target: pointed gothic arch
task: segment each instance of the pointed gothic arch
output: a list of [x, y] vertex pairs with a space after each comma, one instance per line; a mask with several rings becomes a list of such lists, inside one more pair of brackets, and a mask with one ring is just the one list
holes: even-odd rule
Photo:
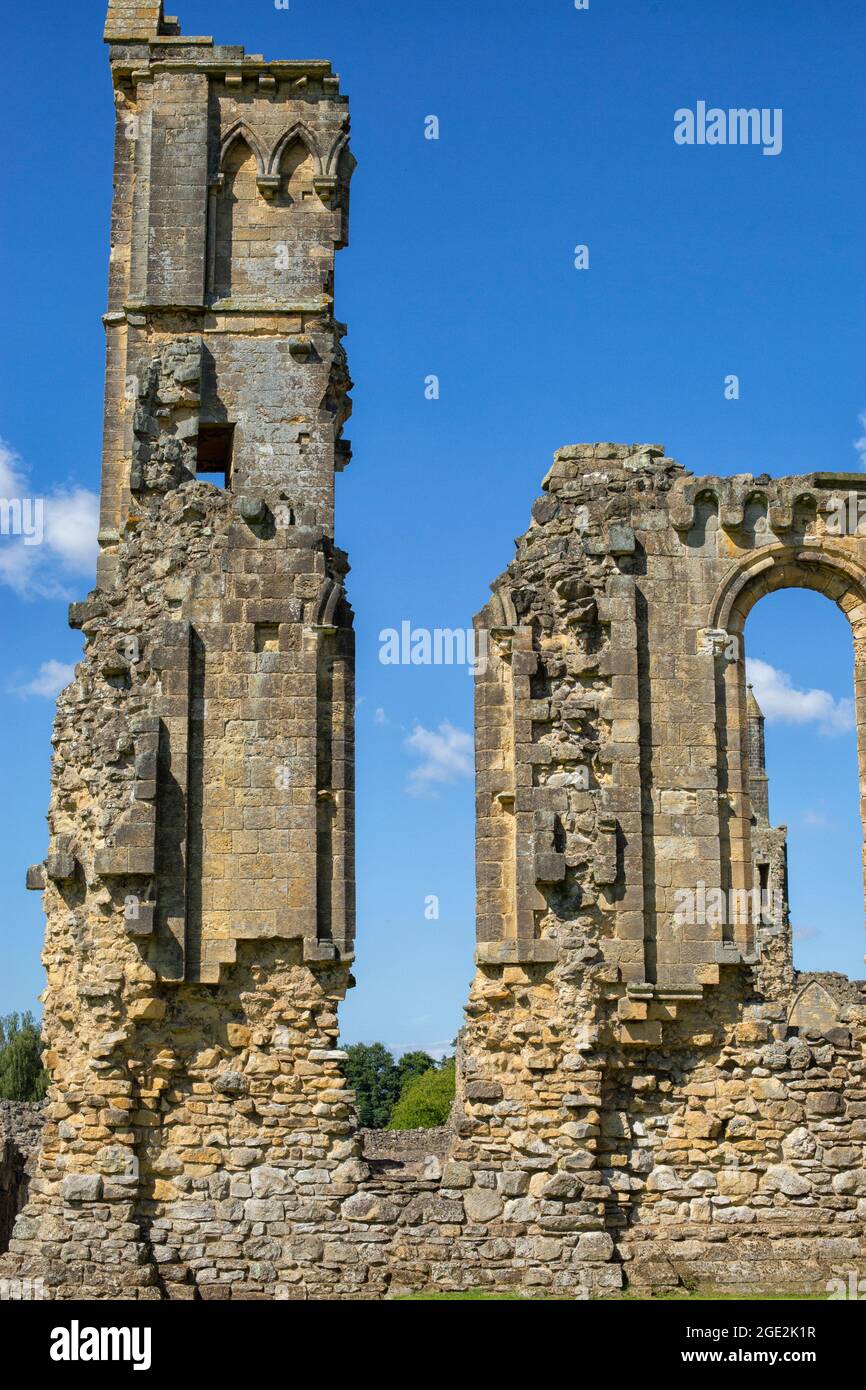
[[263, 153], [258, 138], [245, 120], [239, 119], [228, 129], [222, 139], [220, 147], [219, 168], [221, 173], [225, 172], [226, 159], [237, 143], [243, 142], [255, 158], [259, 177], [264, 176], [266, 171]]
[[328, 176], [337, 176], [339, 165], [344, 152], [348, 150], [349, 132], [346, 130], [341, 133], [333, 143], [324, 162], [323, 173]]
[[323, 171], [322, 159], [318, 144], [313, 134], [304, 122], [296, 119], [280, 136], [273, 147], [268, 163], [267, 174], [272, 177], [279, 175], [281, 162], [286, 151], [296, 142], [303, 144], [307, 149], [314, 162], [316, 176], [321, 175]]

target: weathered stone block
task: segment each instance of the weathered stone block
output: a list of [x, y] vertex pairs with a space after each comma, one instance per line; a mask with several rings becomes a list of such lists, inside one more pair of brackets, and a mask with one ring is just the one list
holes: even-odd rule
[[63, 1201], [73, 1203], [93, 1202], [101, 1200], [103, 1192], [103, 1180], [101, 1176], [88, 1174], [69, 1174], [63, 1179], [62, 1188]]

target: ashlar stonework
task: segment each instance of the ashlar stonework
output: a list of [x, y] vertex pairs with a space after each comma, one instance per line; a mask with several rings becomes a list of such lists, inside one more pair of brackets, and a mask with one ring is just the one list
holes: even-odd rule
[[334, 476], [348, 460], [349, 375], [333, 304], [333, 253], [346, 242], [351, 159], [346, 100], [327, 62], [273, 62], [181, 33], [159, 4], [112, 1], [107, 22], [117, 121], [98, 587], [69, 616], [86, 640], [74, 681], [57, 701], [48, 857], [27, 874], [46, 904], [45, 1060], [52, 1076], [41, 1150], [0, 1271], [0, 1291], [40, 1277], [52, 1299], [380, 1299], [403, 1289], [518, 1288], [578, 1298], [688, 1281], [740, 1288], [812, 1288], [866, 1267], [866, 996], [861, 983], [793, 969], [784, 828], [770, 825], [761, 713], [745, 682], [744, 626], [753, 603], [780, 586], [812, 587], [837, 603], [852, 624], [861, 785], [866, 787], [866, 539], [833, 526], [833, 494], [866, 489], [862, 475], [694, 478], [655, 445], [576, 445], [559, 451], [514, 557], [478, 618], [490, 654], [476, 681], [478, 960], [458, 1052], [458, 1093], [448, 1129], [399, 1141], [362, 1134], [341, 1066], [337, 1014], [353, 965], [353, 640], [345, 554], [334, 545]]

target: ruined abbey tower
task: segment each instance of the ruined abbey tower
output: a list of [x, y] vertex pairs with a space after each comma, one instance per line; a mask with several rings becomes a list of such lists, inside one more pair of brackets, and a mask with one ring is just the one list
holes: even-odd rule
[[346, 242], [350, 175], [347, 101], [328, 62], [270, 62], [205, 38], [184, 38], [159, 1], [111, 0], [106, 26], [116, 110], [115, 183], [110, 259], [104, 447], [97, 588], [70, 616], [86, 637], [86, 658], [61, 701], [56, 728], [50, 855], [30, 876], [46, 893], [46, 1037], [58, 1091], [25, 1230], [75, 1266], [75, 1282], [108, 1292], [119, 1277], [151, 1286], [150, 1237], [140, 1224], [144, 1192], [153, 1210], [186, 1191], [188, 1164], [207, 1175], [225, 1142], [242, 1155], [228, 1112], [254, 1110], [244, 1066], [221, 1071], [222, 1048], [276, 1047], [257, 1063], [269, 1095], [261, 1125], [311, 1181], [309, 1199], [350, 1154], [344, 1085], [333, 1058], [336, 1001], [346, 989], [353, 934], [353, 633], [344, 586], [347, 558], [334, 545], [334, 476], [347, 462], [348, 370], [333, 301], [334, 255]]
[[577, 1298], [685, 1282], [741, 1288], [809, 1289], [866, 1268], [866, 985], [793, 969], [784, 828], [772, 826], [760, 710], [745, 683], [744, 627], [753, 604], [778, 587], [811, 587], [837, 603], [852, 623], [861, 782], [866, 797], [866, 538], [840, 524], [835, 498], [865, 489], [863, 475], [693, 477], [656, 445], [579, 445], [559, 450], [513, 558], [476, 621], [488, 635], [489, 659], [476, 681], [478, 943], [450, 1125], [404, 1141], [360, 1134], [338, 1047], [337, 1008], [349, 984], [353, 945], [353, 641], [345, 556], [334, 544], [334, 474], [347, 463], [348, 372], [333, 302], [334, 251], [346, 242], [351, 160], [346, 99], [326, 62], [274, 62], [182, 33], [155, 0], [111, 0], [107, 24], [117, 123], [98, 585], [70, 616], [85, 638], [84, 656], [57, 707], [48, 855], [27, 876], [47, 909], [45, 1031], [51, 1086], [41, 1153], [0, 1274], [43, 1279], [50, 1298], [380, 1299], [401, 1289], [514, 1288]]

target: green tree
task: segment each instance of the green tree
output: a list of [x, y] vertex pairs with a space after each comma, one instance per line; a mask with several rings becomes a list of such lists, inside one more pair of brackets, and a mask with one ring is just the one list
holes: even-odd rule
[[387, 1124], [394, 1105], [400, 1093], [401, 1080], [399, 1070], [390, 1052], [380, 1043], [369, 1044], [357, 1043], [346, 1048], [347, 1057], [344, 1063], [344, 1072], [355, 1094], [360, 1124], [369, 1128], [384, 1128]]
[[411, 1051], [402, 1054], [397, 1063], [397, 1068], [399, 1076], [399, 1096], [403, 1093], [408, 1083], [418, 1076], [431, 1069], [435, 1068], [436, 1060], [424, 1051]]
[[442, 1125], [447, 1121], [455, 1093], [455, 1058], [447, 1058], [440, 1066], [434, 1066], [409, 1080], [403, 1090], [394, 1108], [387, 1128], [392, 1129], [406, 1129], [436, 1127]]
[[38, 1101], [44, 1097], [48, 1084], [48, 1078], [40, 1060], [43, 1048], [39, 1031], [30, 1012], [20, 1015], [14, 1013], [0, 1019], [0, 1099], [16, 1101]]

